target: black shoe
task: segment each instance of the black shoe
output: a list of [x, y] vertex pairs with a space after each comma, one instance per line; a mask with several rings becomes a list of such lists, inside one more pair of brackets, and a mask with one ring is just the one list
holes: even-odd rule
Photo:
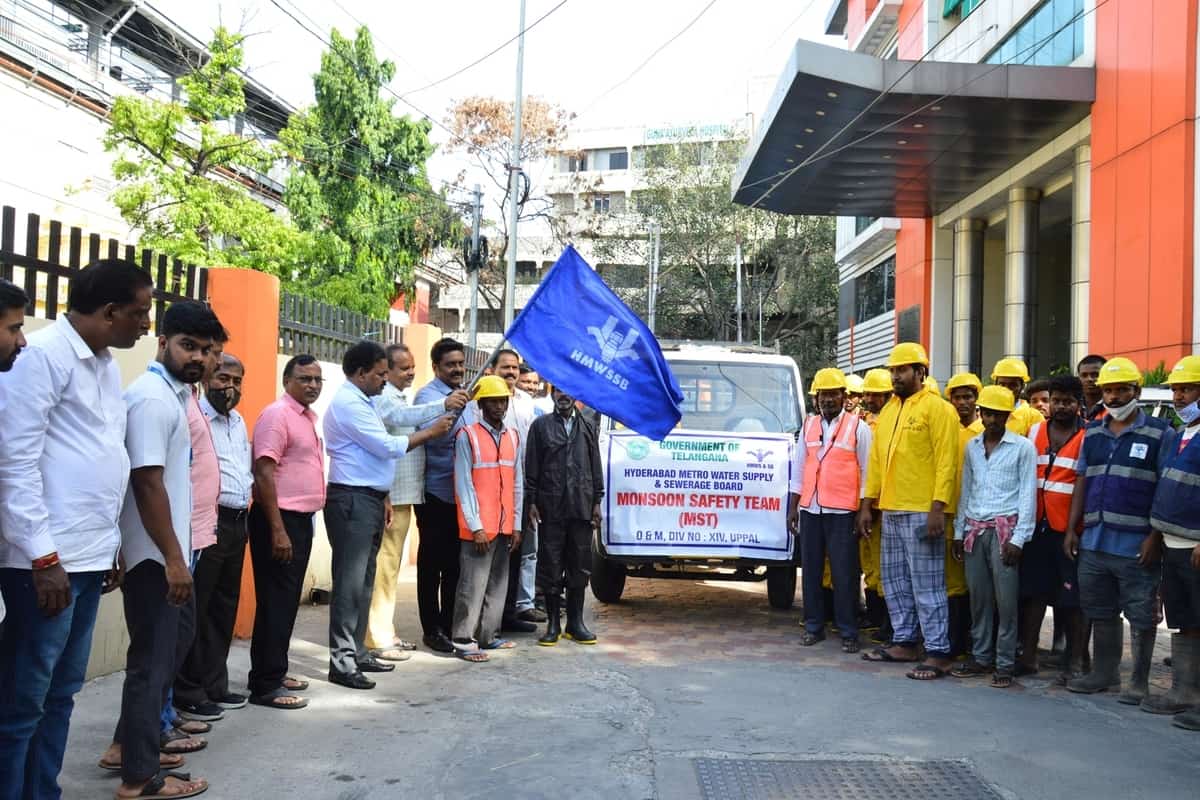
[[329, 682], [335, 684], [348, 688], [362, 690], [369, 690], [375, 688], [376, 684], [375, 682], [365, 677], [362, 673], [357, 671], [351, 674], [341, 673], [331, 669], [328, 675]]
[[501, 632], [522, 633], [532, 633], [538, 631], [538, 625], [532, 622], [527, 622], [516, 618], [502, 619], [501, 628]]
[[196, 704], [186, 704], [175, 701], [174, 706], [180, 716], [186, 719], [209, 722], [223, 719], [223, 710], [221, 706], [215, 703], [207, 702]]
[[595, 636], [586, 626], [583, 621], [584, 588], [569, 588], [567, 596], [567, 622], [563, 634], [565, 638], [572, 640], [579, 644], [594, 645], [597, 641]]
[[422, 640], [423, 644], [431, 650], [437, 652], [450, 653], [454, 652], [453, 646], [449, 639], [443, 634], [439, 633], [434, 635], [425, 635]]
[[384, 673], [393, 671], [395, 668], [395, 664], [382, 661], [370, 656], [358, 662], [357, 661], [358, 671], [362, 673]]
[[214, 702], [221, 708], [230, 710], [244, 708], [248, 702], [247, 696], [234, 693], [228, 693], [223, 696], [218, 698]]
[[535, 607], [521, 611], [517, 615], [517, 619], [525, 622], [540, 623], [547, 621], [547, 613]]

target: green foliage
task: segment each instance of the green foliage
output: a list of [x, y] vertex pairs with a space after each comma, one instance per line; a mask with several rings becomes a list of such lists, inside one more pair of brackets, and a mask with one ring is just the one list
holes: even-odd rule
[[114, 101], [103, 147], [117, 155], [112, 169], [118, 185], [111, 197], [125, 220], [142, 231], [141, 244], [162, 253], [201, 265], [229, 265], [253, 268], [286, 278], [295, 264], [313, 254], [317, 244], [251, 196], [238, 177], [249, 172], [266, 173], [277, 156], [254, 139], [231, 132], [229, 122], [245, 108], [243, 80], [237, 72], [242, 62], [242, 36], [218, 27], [209, 48], [212, 57], [179, 80], [186, 93], [186, 104], [120, 96]]
[[1169, 371], [1165, 365], [1165, 362], [1161, 361], [1153, 368], [1144, 372], [1144, 385], [1149, 386], [1157, 386], [1165, 384], [1169, 375]]
[[391, 62], [377, 60], [369, 31], [364, 26], [351, 41], [334, 30], [331, 34], [331, 50], [323, 53], [320, 70], [314, 77], [315, 105], [293, 116], [280, 138], [293, 167], [283, 197], [296, 225], [317, 240], [321, 259], [297, 277], [307, 293], [374, 317], [386, 313], [397, 284], [411, 286], [414, 266], [436, 246], [453, 238], [460, 225], [443, 198], [433, 192], [425, 173], [425, 163], [433, 152], [427, 121], [415, 121], [393, 114], [394, 101], [381, 98], [381, 89], [393, 79], [395, 68]]
[[782, 351], [795, 357], [805, 375], [836, 360], [837, 269], [834, 262], [835, 228], [832, 218], [782, 216], [732, 203], [729, 186], [745, 141], [668, 143], [646, 149], [644, 171], [646, 189], [634, 193], [635, 215], [623, 233], [616, 235], [597, 228], [595, 250], [597, 261], [624, 264], [646, 263], [646, 233], [652, 222], [660, 225], [661, 260], [656, 327], [660, 337], [732, 341], [737, 337], [735, 247], [740, 238], [743, 257], [743, 333], [747, 343], [759, 340], [758, 305], [762, 297], [762, 340], [766, 346], [778, 341]]

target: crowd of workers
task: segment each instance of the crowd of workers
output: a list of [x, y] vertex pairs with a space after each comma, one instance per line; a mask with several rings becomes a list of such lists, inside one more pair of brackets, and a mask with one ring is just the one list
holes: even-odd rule
[[[312, 407], [323, 391], [322, 365], [313, 355], [295, 355], [282, 370], [283, 394], [249, 426], [238, 411], [246, 367], [225, 347], [230, 336], [210, 307], [195, 301], [174, 302], [158, 320], [157, 357], [125, 388], [112, 350], [132, 347], [150, 329], [151, 275], [129, 261], [104, 258], [81, 269], [71, 282], [66, 314], [26, 338], [22, 330], [29, 299], [21, 288], [0, 279], [0, 720], [0, 800], [60, 797], [58, 782], [75, 695], [83, 684], [101, 595], [120, 586], [129, 641], [119, 717], [98, 766], [121, 775], [116, 798], [180, 798], [203, 793], [209, 782], [178, 771], [226, 712], [251, 704], [284, 711], [303, 710], [308, 681], [288, 674], [290, 644], [312, 546], [316, 513], [322, 513], [332, 553], [328, 681], [352, 689], [374, 689], [368, 674], [392, 672], [418, 646], [395, 635], [395, 594], [408, 526], [415, 512], [419, 535], [416, 576], [424, 645], [475, 663], [516, 645], [500, 632], [546, 630], [536, 643], [554, 647], [562, 637], [590, 645], [597, 641], [584, 622], [584, 592], [590, 568], [590, 537], [603, 491], [594, 418], [562, 390], [534, 398], [540, 379], [512, 350], [500, 350], [480, 380], [467, 382], [463, 344], [442, 338], [430, 352], [435, 378], [408, 400], [416, 362], [406, 346], [362, 341], [348, 348], [341, 363], [345, 379], [319, 421]], [[248, 548], [253, 571], [255, 612], [246, 695], [233, 690], [227, 664]]]
[[[394, 625], [397, 580], [410, 521], [418, 527], [417, 593], [423, 645], [476, 664], [516, 645], [501, 633], [545, 629], [538, 645], [597, 641], [584, 622], [584, 594], [604, 489], [593, 413], [556, 388], [543, 398], [537, 374], [512, 350], [499, 350], [483, 378], [468, 381], [464, 346], [442, 338], [429, 353], [435, 378], [408, 399], [416, 362], [404, 345], [354, 344], [343, 356], [344, 381], [320, 421], [312, 408], [323, 389], [322, 365], [311, 354], [292, 357], [282, 371], [283, 394], [249, 426], [237, 410], [246, 368], [225, 346], [229, 336], [211, 309], [197, 302], [174, 302], [158, 321], [157, 358], [125, 389], [112, 349], [131, 348], [150, 329], [151, 276], [130, 262], [108, 258], [84, 267], [72, 281], [66, 315], [25, 338], [22, 329], [28, 298], [18, 286], [0, 280], [0, 783], [0, 798], [56, 798], [74, 696], [83, 685], [100, 596], [120, 586], [130, 641], [119, 718], [100, 767], [121, 774], [117, 798], [189, 797], [207, 790], [208, 782], [177, 771], [225, 712], [251, 704], [283, 711], [303, 710], [308, 682], [289, 674], [289, 648], [313, 542], [315, 514], [321, 511], [332, 551], [328, 681], [363, 691], [419, 646], [398, 637]], [[801, 549], [805, 646], [824, 640], [829, 609], [845, 653], [860, 652], [860, 588], [880, 646], [861, 654], [868, 661], [915, 663], [908, 676], [916, 680], [989, 675], [998, 689], [1038, 669], [1038, 640], [1047, 606], [1066, 637], [1059, 681], [1073, 692], [1119, 691], [1125, 617], [1131, 628], [1132, 675], [1118, 699], [1200, 731], [1200, 444], [1200, 356], [1182, 358], [1168, 377], [1181, 430], [1139, 408], [1143, 375], [1129, 359], [1088, 356], [1071, 375], [1031, 383], [1024, 362], [1003, 358], [986, 386], [972, 373], [953, 375], [942, 397], [920, 344], [896, 345], [886, 366], [859, 378], [832, 368], [819, 370], [811, 385], [819, 413], [809, 416], [796, 445], [788, 520]], [[255, 612], [246, 695], [232, 690], [227, 667], [247, 547], [253, 567]], [[1172, 635], [1172, 689], [1152, 696], [1148, 683], [1161, 598]]]
[[[1200, 438], [1200, 356], [1184, 356], [1167, 376], [1180, 429], [1140, 407], [1144, 376], [1130, 359], [1089, 355], [1078, 364], [1078, 373], [1031, 383], [1025, 363], [1008, 357], [995, 364], [988, 387], [973, 373], [955, 374], [941, 395], [922, 345], [902, 342], [891, 351], [886, 369], [870, 370], [863, 379], [831, 367], [817, 372], [811, 386], [819, 413], [808, 416], [795, 454], [788, 522], [799, 539], [803, 563], [827, 566], [802, 571], [805, 646], [825, 639], [827, 595], [832, 595], [833, 623], [846, 653], [858, 653], [860, 580], [865, 582], [866, 618], [881, 645], [861, 655], [871, 662], [914, 662], [908, 677], [918, 680], [991, 675], [991, 686], [1007, 689], [1018, 676], [1039, 671], [1038, 641], [1047, 607], [1066, 638], [1057, 683], [1076, 693], [1120, 691], [1118, 701], [1173, 718], [1177, 727], [1200, 731]], [[1172, 688], [1160, 696], [1149, 693], [1149, 675], [1162, 607], [1172, 631]], [[1131, 677], [1122, 692], [1120, 669], [1124, 648], [1122, 614], [1130, 627]]]

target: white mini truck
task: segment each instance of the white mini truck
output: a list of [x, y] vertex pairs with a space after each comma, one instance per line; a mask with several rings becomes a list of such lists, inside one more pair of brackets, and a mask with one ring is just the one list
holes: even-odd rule
[[726, 344], [663, 343], [663, 351], [684, 394], [682, 421], [661, 443], [629, 431], [609, 417], [602, 418], [599, 431], [600, 451], [605, 473], [606, 496], [601, 505], [601, 525], [594, 534], [591, 586], [596, 599], [608, 603], [619, 602], [628, 577], [706, 580], [767, 581], [770, 606], [788, 610], [794, 602], [798, 550], [785, 524], [792, 453], [803, 425], [805, 410], [801, 377], [793, 359], [763, 348]]

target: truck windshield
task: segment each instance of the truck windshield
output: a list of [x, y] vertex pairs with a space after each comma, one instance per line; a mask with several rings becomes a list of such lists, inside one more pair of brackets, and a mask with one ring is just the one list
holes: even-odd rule
[[745, 433], [761, 432], [792, 433], [800, 429], [800, 410], [793, 370], [784, 365], [683, 361], [669, 361], [684, 395], [680, 427], [688, 429]]

